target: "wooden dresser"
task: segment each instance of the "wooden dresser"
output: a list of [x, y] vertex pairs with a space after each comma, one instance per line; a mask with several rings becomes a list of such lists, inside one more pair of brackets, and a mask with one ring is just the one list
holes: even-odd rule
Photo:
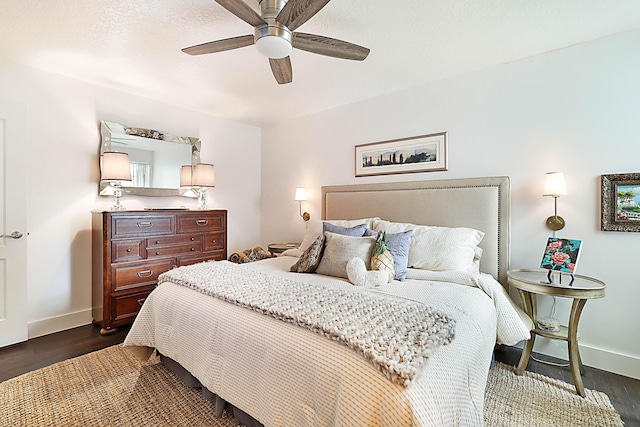
[[227, 258], [227, 210], [190, 211], [186, 210], [145, 210], [141, 211], [98, 211], [92, 213], [93, 282], [92, 289], [92, 311], [94, 322], [102, 327], [101, 334], [106, 335], [116, 332], [118, 327], [133, 322], [145, 299], [157, 284], [158, 275], [175, 267], [210, 260], [223, 260]]

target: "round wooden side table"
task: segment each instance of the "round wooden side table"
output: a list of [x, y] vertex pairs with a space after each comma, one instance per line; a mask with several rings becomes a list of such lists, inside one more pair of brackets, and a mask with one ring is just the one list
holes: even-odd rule
[[[605, 283], [599, 280], [587, 276], [566, 274], [554, 271], [551, 276], [554, 283], [549, 283], [548, 276], [548, 270], [520, 269], [507, 271], [507, 278], [508, 284], [515, 287], [518, 291], [524, 306], [524, 311], [532, 318], [534, 325], [530, 340], [526, 342], [515, 374], [522, 375], [528, 363], [534, 343], [536, 334], [547, 338], [568, 341], [569, 361], [572, 376], [577, 393], [584, 398], [585, 394], [581, 374], [584, 374], [584, 369], [580, 356], [578, 345], [578, 324], [581, 313], [588, 299], [601, 298], [605, 296]], [[541, 329], [538, 324], [536, 294], [574, 299], [573, 300], [568, 326], [561, 326], [559, 331]]]
[[268, 245], [268, 251], [272, 253], [273, 254], [280, 254], [286, 250], [299, 247], [301, 243], [291, 242], [281, 242], [279, 243], [272, 243]]

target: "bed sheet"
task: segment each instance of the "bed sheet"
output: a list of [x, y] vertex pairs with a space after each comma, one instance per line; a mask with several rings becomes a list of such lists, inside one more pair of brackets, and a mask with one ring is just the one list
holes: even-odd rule
[[[493, 301], [479, 288], [441, 281], [407, 280], [364, 292], [380, 292], [424, 302], [451, 315], [457, 322], [455, 339], [449, 344], [438, 349], [427, 361], [421, 374], [414, 384], [406, 388], [392, 383], [360, 356], [345, 346], [310, 331], [228, 303], [172, 283], [161, 284], [149, 295], [123, 345], [152, 347], [181, 364], [212, 392], [251, 415], [267, 427], [284, 426], [419, 426], [482, 425], [485, 387], [492, 351], [496, 342], [497, 312]], [[296, 258], [283, 256], [248, 264], [242, 266], [313, 283], [330, 283], [336, 287], [353, 287], [348, 281], [315, 274], [288, 273]]]

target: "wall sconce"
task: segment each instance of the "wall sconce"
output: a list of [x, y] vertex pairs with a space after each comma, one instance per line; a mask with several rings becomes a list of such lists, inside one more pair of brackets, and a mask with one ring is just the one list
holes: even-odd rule
[[129, 156], [127, 153], [113, 152], [103, 152], [101, 159], [101, 180], [106, 181], [110, 181], [110, 185], [114, 190], [114, 205], [110, 209], [118, 211], [125, 210], [125, 207], [121, 204], [120, 199], [122, 195], [122, 185], [121, 181], [131, 181], [131, 173], [130, 169]]
[[554, 215], [547, 218], [546, 223], [547, 227], [555, 232], [564, 228], [565, 222], [563, 218], [557, 215], [557, 199], [562, 195], [566, 195], [567, 193], [564, 174], [560, 172], [550, 172], [546, 174], [543, 196], [550, 196], [554, 198]]
[[198, 197], [200, 202], [199, 210], [208, 210], [207, 199], [207, 187], [215, 187], [215, 181], [214, 164], [199, 163], [194, 166], [188, 165], [181, 166], [180, 181], [180, 187], [190, 188], [182, 195], [186, 197]]
[[299, 188], [296, 188], [295, 196], [294, 200], [299, 202], [299, 213], [301, 217], [302, 217], [304, 221], [309, 221], [310, 219], [310, 214], [307, 212], [302, 213], [301, 205], [302, 201], [306, 201], [307, 200], [306, 195], [306, 189], [301, 187], [297, 187]]

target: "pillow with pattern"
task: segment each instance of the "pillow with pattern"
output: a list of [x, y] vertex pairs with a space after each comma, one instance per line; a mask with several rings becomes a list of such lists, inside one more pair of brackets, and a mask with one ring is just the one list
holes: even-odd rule
[[360, 237], [343, 235], [329, 232], [325, 232], [325, 248], [319, 265], [316, 271], [319, 274], [336, 277], [348, 278], [346, 267], [348, 262], [352, 258], [357, 257], [363, 260], [367, 269], [370, 270], [370, 262], [372, 250], [376, 239], [372, 237]]
[[324, 236], [319, 236], [302, 254], [298, 260], [290, 269], [291, 272], [306, 273], [314, 273], [320, 262], [324, 245]]

